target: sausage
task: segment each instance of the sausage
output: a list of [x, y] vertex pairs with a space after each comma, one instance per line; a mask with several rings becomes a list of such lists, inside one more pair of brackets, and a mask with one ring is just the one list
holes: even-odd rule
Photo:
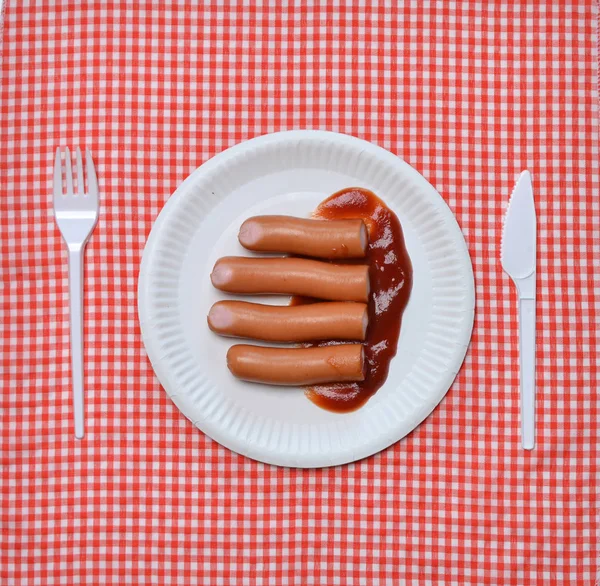
[[369, 278], [367, 265], [339, 265], [314, 260], [294, 258], [270, 258], [224, 257], [217, 261], [211, 274], [211, 281], [216, 288], [229, 293], [246, 294], [293, 294], [327, 300], [367, 302], [369, 294]]
[[364, 356], [362, 344], [349, 344], [304, 348], [276, 348], [239, 344], [231, 347], [227, 354], [227, 366], [234, 376], [243, 380], [268, 384], [291, 386], [299, 386], [323, 383], [358, 381], [364, 380]]
[[278, 342], [299, 342], [330, 339], [341, 340], [364, 340], [368, 321], [367, 305], [362, 303], [344, 302], [327, 302], [293, 306], [274, 306], [238, 301], [219, 301], [212, 306], [207, 318], [209, 328], [220, 335]]
[[243, 247], [253, 251], [285, 253], [330, 259], [353, 258], [365, 258], [368, 241], [368, 232], [362, 219], [329, 220], [306, 219], [280, 215], [252, 216], [242, 224], [238, 238]]

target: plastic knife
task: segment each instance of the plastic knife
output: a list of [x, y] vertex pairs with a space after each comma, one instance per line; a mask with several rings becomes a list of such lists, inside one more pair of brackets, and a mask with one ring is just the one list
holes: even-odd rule
[[536, 313], [535, 309], [536, 297], [536, 218], [531, 176], [529, 171], [523, 171], [514, 187], [509, 203], [504, 222], [501, 249], [501, 261], [503, 269], [512, 279], [518, 291], [520, 378], [521, 434], [522, 447], [527, 450], [533, 449], [535, 442], [535, 357]]

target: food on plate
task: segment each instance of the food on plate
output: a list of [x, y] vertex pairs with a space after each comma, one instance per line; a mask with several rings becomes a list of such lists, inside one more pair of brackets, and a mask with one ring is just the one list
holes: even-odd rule
[[293, 257], [224, 257], [216, 261], [210, 279], [217, 289], [233, 294], [270, 294], [293, 295], [290, 306], [275, 306], [239, 301], [219, 301], [212, 306], [207, 319], [210, 329], [221, 335], [275, 342], [296, 342], [301, 345], [293, 348], [269, 347], [240, 344], [232, 346], [227, 353], [227, 366], [235, 377], [248, 381], [276, 385], [304, 386], [307, 397], [320, 407], [337, 412], [348, 412], [361, 407], [384, 384], [397, 349], [402, 316], [408, 302], [412, 286], [412, 269], [398, 218], [375, 194], [363, 188], [348, 188], [333, 194], [318, 206], [311, 220], [281, 216], [256, 216], [245, 221], [239, 232], [240, 243], [250, 250], [318, 257], [329, 261]]
[[287, 253], [296, 255], [332, 259], [361, 258], [365, 256], [368, 239], [366, 227], [362, 219], [350, 219], [326, 221], [279, 215], [252, 216], [241, 225], [238, 238], [243, 247], [253, 251], [264, 252]]
[[[402, 316], [408, 302], [412, 286], [412, 265], [405, 246], [402, 230], [397, 216], [386, 204], [370, 191], [360, 188], [348, 188], [334, 194], [317, 207], [314, 216], [325, 220], [330, 219], [361, 218], [367, 226], [369, 234], [369, 243], [366, 259], [370, 267], [370, 282], [371, 290], [368, 304], [369, 324], [364, 344], [365, 362], [365, 379], [359, 382], [311, 385], [306, 392], [308, 398], [321, 407], [338, 412], [352, 411], [363, 405], [386, 381], [391, 361], [396, 355]], [[332, 342], [319, 342], [315, 345], [328, 344]]]
[[239, 344], [231, 347], [227, 354], [227, 366], [233, 375], [243, 380], [265, 384], [295, 386], [313, 385], [332, 382], [362, 381], [364, 377], [364, 354], [362, 344], [346, 344], [304, 348], [278, 348]]
[[354, 264], [345, 265], [307, 259], [287, 257], [281, 258], [254, 258], [229, 256], [218, 259], [211, 274], [211, 281], [216, 288], [229, 293], [246, 294], [293, 294], [327, 300], [365, 302], [369, 299], [369, 266]]
[[364, 341], [368, 323], [367, 305], [363, 303], [347, 302], [325, 302], [291, 306], [277, 306], [238, 301], [219, 301], [211, 307], [207, 320], [211, 330], [221, 335], [277, 342], [299, 342], [330, 339]]

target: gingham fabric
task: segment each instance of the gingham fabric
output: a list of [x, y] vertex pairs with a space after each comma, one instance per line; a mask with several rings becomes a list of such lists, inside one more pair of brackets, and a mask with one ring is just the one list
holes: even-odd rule
[[[194, 6], [180, 2], [20, 2], [9, 0], [4, 13], [0, 106], [1, 385], [1, 585], [139, 584], [276, 585], [584, 585], [596, 582], [599, 556], [600, 402], [597, 388], [600, 240], [596, 6], [591, 0], [367, 3], [217, 3]], [[221, 150], [258, 134], [297, 128], [329, 129], [362, 137], [399, 155], [421, 172], [450, 204], [465, 234], [475, 271], [477, 301], [474, 333], [465, 364], [444, 401], [415, 432], [382, 453], [355, 464], [325, 470], [295, 470], [266, 466], [229, 452], [198, 431], [177, 410], [157, 382], [144, 351], [137, 319], [136, 288], [141, 253], [154, 219], [174, 189], [193, 169]], [[90, 148], [96, 161], [102, 197], [100, 221], [86, 250], [85, 283], [86, 438], [74, 440], [71, 405], [66, 254], [51, 213], [52, 160], [57, 145]], [[537, 448], [530, 453], [519, 448], [517, 297], [498, 260], [502, 218], [514, 181], [524, 167], [533, 173], [539, 222], [537, 377]]]

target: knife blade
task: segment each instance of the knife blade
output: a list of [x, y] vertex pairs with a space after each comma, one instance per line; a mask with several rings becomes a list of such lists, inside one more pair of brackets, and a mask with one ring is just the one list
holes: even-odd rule
[[504, 270], [512, 279], [518, 292], [519, 314], [519, 343], [521, 434], [522, 447], [527, 450], [533, 449], [535, 442], [535, 332], [536, 276], [536, 218], [531, 175], [526, 169], [521, 174], [512, 192], [504, 221], [501, 244], [501, 263]]

